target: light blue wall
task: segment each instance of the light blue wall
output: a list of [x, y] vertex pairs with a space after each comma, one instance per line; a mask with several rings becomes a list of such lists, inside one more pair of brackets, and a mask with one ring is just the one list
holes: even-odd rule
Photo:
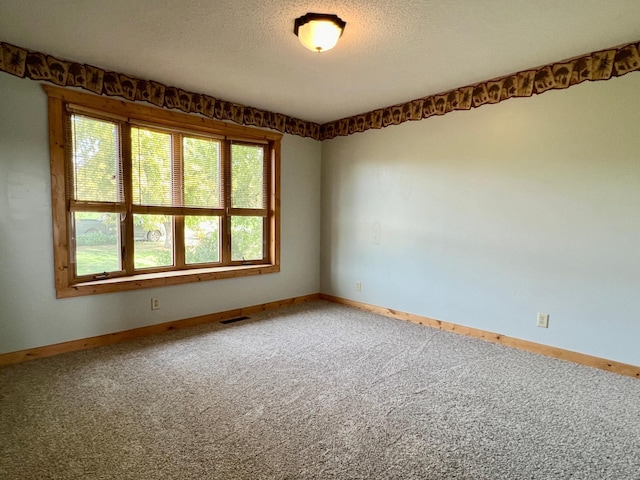
[[[2, 73], [0, 77], [0, 353], [8, 352], [87, 337], [319, 292], [320, 204], [321, 143], [312, 140], [286, 135], [282, 141], [281, 240], [281, 273], [135, 291], [56, 300], [54, 287], [49, 163], [46, 96], [37, 82], [21, 79]], [[150, 297], [159, 297], [162, 309], [150, 311]]]
[[[282, 175], [282, 272], [278, 274], [59, 300], [54, 299], [46, 97], [37, 83], [0, 74], [0, 353], [45, 345], [323, 291], [336, 295], [640, 366], [640, 75], [634, 74], [605, 82], [589, 83], [527, 99], [514, 99], [500, 104], [322, 142], [285, 135], [283, 142]], [[549, 330], [534, 326], [537, 311], [551, 313]], [[149, 310], [151, 296], [161, 298], [161, 311]], [[355, 281], [362, 281], [362, 292], [355, 292]], [[322, 209], [322, 250], [319, 244]], [[322, 162], [322, 197], [319, 190]]]
[[[404, 124], [323, 142], [321, 292], [640, 366], [640, 73], [604, 82], [582, 84], [569, 89]], [[551, 314], [549, 329], [536, 328], [537, 311]], [[355, 282], [362, 281], [362, 292], [355, 291]]]

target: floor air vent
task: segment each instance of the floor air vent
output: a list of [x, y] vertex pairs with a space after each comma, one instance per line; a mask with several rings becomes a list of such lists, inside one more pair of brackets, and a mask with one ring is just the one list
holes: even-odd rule
[[243, 316], [239, 317], [222, 321], [219, 323], [225, 324], [229, 324], [245, 320], [250, 318], [247, 316]]

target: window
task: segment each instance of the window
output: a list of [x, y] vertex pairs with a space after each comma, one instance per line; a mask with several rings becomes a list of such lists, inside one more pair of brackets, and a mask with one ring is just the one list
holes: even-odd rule
[[43, 86], [49, 97], [55, 270], [57, 297], [64, 297], [274, 272], [279, 271], [279, 170], [280, 134], [228, 124], [198, 117], [48, 86]]

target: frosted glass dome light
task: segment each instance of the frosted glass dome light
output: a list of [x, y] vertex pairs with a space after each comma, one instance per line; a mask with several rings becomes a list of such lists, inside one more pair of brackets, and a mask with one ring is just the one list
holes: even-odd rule
[[294, 32], [305, 47], [315, 52], [325, 52], [335, 47], [344, 30], [346, 23], [335, 15], [327, 14], [307, 13], [307, 14], [295, 20]]

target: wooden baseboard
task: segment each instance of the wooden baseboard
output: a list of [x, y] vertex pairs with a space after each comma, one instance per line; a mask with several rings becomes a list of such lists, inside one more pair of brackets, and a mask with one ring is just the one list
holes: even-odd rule
[[320, 294], [321, 299], [349, 306], [378, 314], [460, 334], [469, 336], [539, 354], [579, 364], [588, 366], [631, 377], [640, 378], [640, 366], [635, 366], [550, 346], [519, 339], [456, 324], [369, 304], [324, 294]]
[[291, 298], [263, 304], [195, 317], [123, 331], [82, 339], [8, 353], [0, 354], [0, 366], [5, 365], [19, 363], [29, 360], [47, 357], [69, 352], [113, 344], [141, 337], [204, 324], [218, 322], [243, 316], [319, 299], [321, 294], [312, 294], [304, 296]]
[[584, 365], [635, 378], [640, 378], [640, 367], [524, 340], [422, 316], [325, 294], [318, 293], [297, 297], [190, 318], [82, 339], [13, 352], [0, 354], [0, 366], [18, 363], [34, 359], [47, 357], [69, 352], [113, 344], [137, 338], [208, 323], [213, 323], [270, 310], [320, 299], [345, 305], [385, 316], [407, 321], [430, 327], [461, 334], [579, 364]]

